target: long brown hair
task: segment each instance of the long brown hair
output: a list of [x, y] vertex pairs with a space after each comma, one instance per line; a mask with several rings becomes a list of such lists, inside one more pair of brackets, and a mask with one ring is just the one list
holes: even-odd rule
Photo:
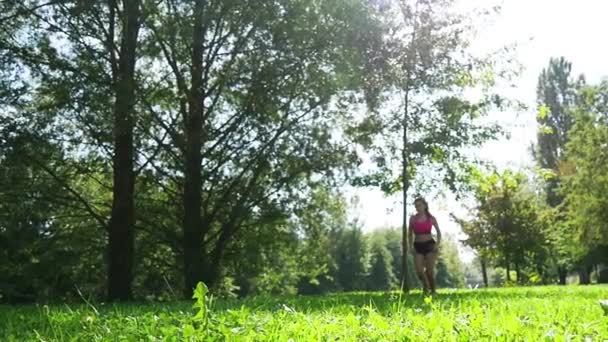
[[420, 197], [415, 199], [414, 204], [418, 203], [418, 202], [423, 204], [425, 207], [425, 213], [427, 217], [427, 219], [432, 219], [433, 217], [429, 211], [429, 207], [428, 204], [424, 198]]

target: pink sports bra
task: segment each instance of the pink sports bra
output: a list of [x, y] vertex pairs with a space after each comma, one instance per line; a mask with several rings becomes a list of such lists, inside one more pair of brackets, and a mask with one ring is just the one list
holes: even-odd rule
[[416, 217], [412, 217], [412, 224], [414, 232], [417, 235], [426, 234], [430, 234], [433, 226], [432, 218], [430, 217], [423, 221], [419, 221], [414, 218]]

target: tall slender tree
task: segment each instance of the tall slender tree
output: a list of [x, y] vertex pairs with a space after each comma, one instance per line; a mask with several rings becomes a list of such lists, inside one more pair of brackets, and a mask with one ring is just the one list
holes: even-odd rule
[[[547, 204], [552, 208], [558, 208], [564, 199], [558, 194], [560, 167], [564, 160], [564, 155], [569, 132], [574, 123], [573, 108], [576, 104], [576, 96], [577, 88], [584, 84], [584, 79], [582, 75], [576, 81], [572, 75], [572, 64], [563, 57], [550, 59], [548, 67], [544, 69], [539, 76], [537, 88], [537, 102], [539, 106], [539, 112], [537, 116], [539, 127], [535, 149], [535, 158], [539, 166], [547, 171], [546, 194]], [[565, 285], [567, 269], [562, 256], [556, 254], [560, 284]], [[557, 227], [562, 226], [565, 219], [560, 209], [552, 216], [556, 220], [551, 224]], [[559, 254], [557, 246], [554, 250]]]
[[[538, 79], [537, 92], [537, 102], [540, 108], [537, 120], [540, 127], [537, 136], [536, 159], [541, 167], [557, 173], [559, 162], [563, 160], [568, 133], [574, 122], [573, 111], [576, 101], [576, 92], [577, 86], [585, 81], [581, 75], [577, 83], [571, 75], [572, 64], [563, 57], [551, 59], [547, 68], [543, 69]], [[547, 184], [547, 201], [550, 206], [555, 207], [561, 203], [561, 199], [556, 192], [559, 180], [553, 176]]]
[[[400, 273], [401, 286], [406, 292], [409, 288], [406, 258], [411, 241], [406, 241], [409, 218], [407, 209], [411, 204], [412, 185], [420, 192], [425, 184], [444, 181], [453, 191], [468, 171], [468, 161], [460, 151], [462, 147], [478, 144], [497, 135], [500, 130], [497, 125], [483, 125], [475, 120], [497, 105], [507, 104], [502, 97], [492, 93], [496, 71], [488, 59], [477, 58], [468, 53], [466, 48], [471, 27], [465, 16], [458, 14], [454, 9], [454, 2], [450, 0], [411, 1], [407, 0], [376, 2], [376, 15], [383, 31], [382, 40], [366, 50], [368, 57], [368, 69], [374, 71], [374, 75], [368, 77], [366, 90], [369, 113], [353, 131], [356, 140], [364, 143], [380, 171], [359, 178], [354, 183], [379, 186], [387, 193], [400, 193], [402, 200], [402, 269]], [[468, 101], [462, 94], [463, 89], [476, 87], [483, 90], [483, 99], [478, 102]], [[425, 168], [434, 170], [424, 175], [434, 174], [433, 180], [422, 178], [420, 170]]]

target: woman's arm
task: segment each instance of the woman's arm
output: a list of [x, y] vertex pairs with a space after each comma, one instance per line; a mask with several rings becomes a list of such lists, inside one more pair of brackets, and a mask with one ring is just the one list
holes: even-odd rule
[[432, 222], [434, 227], [435, 227], [437, 234], [437, 245], [439, 245], [441, 241], [441, 232], [437, 221], [434, 216], [433, 218], [432, 216]]

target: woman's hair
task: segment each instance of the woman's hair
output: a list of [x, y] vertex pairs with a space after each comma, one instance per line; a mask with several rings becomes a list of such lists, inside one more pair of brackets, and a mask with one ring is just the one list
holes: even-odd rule
[[425, 206], [425, 212], [427, 216], [427, 218], [429, 218], [430, 219], [434, 217], [430, 214], [428, 207], [429, 207], [428, 204], [424, 198], [420, 197], [415, 199], [414, 203], [420, 202], [421, 203]]

